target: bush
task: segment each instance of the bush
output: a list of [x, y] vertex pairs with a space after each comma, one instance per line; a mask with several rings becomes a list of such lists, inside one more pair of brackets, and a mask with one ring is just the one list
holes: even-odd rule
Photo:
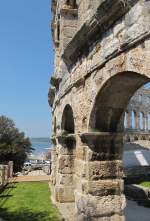
[[31, 153], [33, 149], [32, 150], [30, 139], [25, 137], [25, 135], [24, 133], [19, 131], [15, 126], [15, 123], [10, 119], [5, 116], [0, 116], [0, 161], [4, 163], [9, 161], [13, 161], [14, 163], [14, 170], [15, 172], [19, 171], [22, 167], [27, 157], [27, 154]]

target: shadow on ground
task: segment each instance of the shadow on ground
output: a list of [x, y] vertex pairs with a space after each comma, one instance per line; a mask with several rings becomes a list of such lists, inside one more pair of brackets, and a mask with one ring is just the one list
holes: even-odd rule
[[0, 217], [5, 220], [8, 221], [54, 221], [54, 219], [48, 216], [50, 215], [46, 212], [33, 212], [29, 210], [21, 209], [21, 210], [17, 212], [15, 211], [16, 212], [11, 212], [6, 209], [4, 209], [0, 208]]
[[[58, 221], [58, 219], [56, 215], [55, 216], [55, 211], [53, 211], [52, 207], [49, 211], [45, 210], [44, 211], [42, 207], [42, 210], [35, 208], [35, 206], [31, 209], [27, 204], [26, 208], [20, 205], [21, 203], [21, 201], [19, 202], [19, 207], [16, 202], [16, 204], [11, 204], [11, 198], [15, 198], [15, 194], [13, 190], [17, 188], [16, 182], [13, 183], [10, 183], [2, 189], [0, 191], [0, 220], [8, 221]], [[9, 201], [9, 206], [7, 205], [6, 207], [7, 201]]]

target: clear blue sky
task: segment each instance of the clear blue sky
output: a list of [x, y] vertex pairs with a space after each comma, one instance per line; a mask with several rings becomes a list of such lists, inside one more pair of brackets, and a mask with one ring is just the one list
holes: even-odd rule
[[53, 71], [53, 47], [51, 38], [50, 23], [51, 15], [50, 6], [51, 0], [0, 0], [0, 115], [5, 115], [13, 119], [20, 130], [25, 131], [28, 136], [33, 137], [45, 137], [50, 135], [50, 110], [47, 99], [48, 90], [50, 75]]

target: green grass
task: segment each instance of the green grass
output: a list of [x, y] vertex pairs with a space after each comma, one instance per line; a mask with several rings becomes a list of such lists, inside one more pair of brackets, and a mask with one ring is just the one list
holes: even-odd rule
[[7, 221], [58, 221], [58, 217], [59, 217], [57, 209], [51, 204], [50, 199], [50, 191], [47, 182], [30, 182], [26, 183], [13, 183], [8, 185], [5, 189], [5, 190], [0, 193], [0, 217]]
[[150, 188], [150, 181], [146, 181], [148, 182], [142, 182], [138, 185], [142, 185], [141, 186]]

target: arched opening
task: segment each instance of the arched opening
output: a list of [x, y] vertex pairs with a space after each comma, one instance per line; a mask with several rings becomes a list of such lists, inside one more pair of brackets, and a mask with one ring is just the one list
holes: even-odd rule
[[[102, 162], [107, 164], [107, 170], [113, 171], [113, 162], [119, 162], [123, 160], [123, 151], [124, 121], [122, 120], [122, 116], [126, 109], [128, 103], [131, 98], [138, 89], [149, 81], [149, 78], [143, 75], [133, 72], [122, 72], [124, 73], [119, 73], [113, 77], [109, 78], [100, 90], [96, 97], [92, 110], [89, 121], [89, 135], [86, 135], [89, 146], [94, 156], [91, 160], [96, 159], [99, 163], [97, 161], [97, 171], [99, 171], [100, 166]], [[117, 179], [120, 172], [117, 168], [117, 173], [115, 176], [113, 173], [113, 179]], [[128, 136], [126, 138], [128, 142], [134, 140], [134, 136], [132, 133], [133, 139]], [[132, 124], [132, 128], [135, 128], [135, 119], [130, 121]], [[126, 155], [127, 163], [130, 164], [129, 160], [128, 155]], [[132, 112], [131, 117], [135, 118], [135, 114], [136, 113]], [[128, 143], [127, 147], [130, 152], [130, 143]], [[137, 162], [136, 156], [134, 156], [135, 162]], [[95, 177], [98, 179], [101, 179], [99, 177]], [[122, 193], [120, 190], [120, 195]], [[87, 136], [89, 136], [89, 140]]]
[[149, 80], [148, 78], [144, 76], [134, 72], [124, 72], [116, 75], [110, 78], [104, 85], [97, 95], [93, 109], [91, 113], [89, 124], [89, 130], [97, 129], [98, 130], [102, 132], [113, 132], [122, 131], [123, 127], [120, 127], [120, 122], [121, 116], [123, 113], [130, 99], [135, 92], [137, 90], [144, 84], [148, 82]]
[[71, 107], [68, 103], [68, 106], [67, 104], [63, 112], [62, 121], [61, 128], [63, 132], [70, 134], [74, 134], [74, 121], [73, 112]]
[[59, 148], [59, 161], [58, 165], [59, 173], [59, 177], [61, 177], [57, 182], [58, 187], [57, 190], [57, 197], [58, 202], [65, 203], [67, 203], [74, 202], [75, 198], [74, 193], [75, 184], [74, 179], [74, 174], [75, 170], [74, 167], [76, 140], [74, 132], [75, 132], [75, 128], [73, 112], [72, 108], [68, 103], [64, 108], [61, 121], [61, 129], [62, 133], [58, 136]]

